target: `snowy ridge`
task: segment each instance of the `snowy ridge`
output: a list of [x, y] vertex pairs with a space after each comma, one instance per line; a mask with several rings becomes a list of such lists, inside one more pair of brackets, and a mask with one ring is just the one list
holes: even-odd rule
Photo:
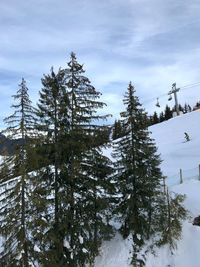
[[[150, 130], [158, 148], [158, 151], [161, 155], [162, 162], [161, 167], [164, 174], [168, 177], [167, 180], [171, 191], [186, 195], [185, 206], [189, 212], [190, 218], [183, 223], [183, 232], [182, 237], [178, 244], [177, 250], [172, 254], [166, 246], [158, 249], [155, 251], [156, 255], [150, 253], [146, 255], [146, 267], [194, 267], [199, 266], [200, 260], [200, 255], [199, 251], [200, 243], [200, 227], [194, 226], [192, 224], [192, 219], [200, 214], [200, 181], [197, 180], [198, 176], [198, 167], [200, 163], [200, 111], [194, 111], [180, 116], [150, 127]], [[119, 234], [117, 234], [111, 241], [105, 242], [102, 247], [101, 255], [96, 258], [95, 267], [130, 267], [130, 253], [132, 245], [129, 240], [123, 240]], [[183, 184], [179, 184], [179, 173], [180, 167], [183, 171]], [[184, 142], [184, 132], [188, 133], [191, 139], [189, 142]], [[111, 153], [111, 148], [106, 153], [107, 155]]]

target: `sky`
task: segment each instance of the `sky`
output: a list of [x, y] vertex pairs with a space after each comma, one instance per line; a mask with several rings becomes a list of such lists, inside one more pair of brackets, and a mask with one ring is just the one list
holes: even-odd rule
[[[155, 110], [160, 111], [164, 110], [166, 104], [169, 104], [167, 94], [171, 89], [172, 83], [176, 82], [178, 88], [200, 82], [200, 0], [192, 0], [96, 0], [0, 0], [0, 7], [0, 121], [0, 126], [3, 127], [2, 119], [12, 113], [10, 107], [13, 102], [12, 96], [16, 92], [23, 76], [26, 80], [30, 96], [35, 105], [38, 100], [38, 93], [41, 88], [41, 79], [43, 75], [48, 73], [51, 67], [66, 67], [71, 51], [75, 52], [79, 62], [84, 64], [85, 74], [98, 91], [102, 92], [102, 100], [108, 105], [104, 112], [113, 114], [113, 120], [119, 117], [119, 112], [123, 110], [122, 98], [130, 81], [134, 84], [136, 92], [147, 111], [151, 113]], [[178, 97], [180, 104], [188, 103], [194, 105], [200, 98], [200, 85], [186, 88], [179, 90]], [[158, 96], [161, 108], [156, 110], [155, 104]]]

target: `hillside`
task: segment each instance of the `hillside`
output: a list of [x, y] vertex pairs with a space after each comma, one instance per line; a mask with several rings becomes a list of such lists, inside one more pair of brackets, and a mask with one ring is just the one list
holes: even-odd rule
[[[168, 176], [167, 181], [171, 191], [187, 195], [186, 196], [185, 205], [192, 217], [183, 223], [183, 231], [182, 238], [178, 243], [178, 247], [172, 256], [167, 246], [157, 250], [156, 255], [148, 254], [147, 257], [146, 267], [196, 267], [200, 259], [199, 249], [200, 245], [200, 228], [192, 225], [192, 219], [200, 214], [200, 183], [198, 180], [198, 166], [200, 163], [200, 154], [199, 150], [200, 146], [200, 111], [195, 111], [169, 120], [151, 127], [152, 136], [155, 140], [158, 147], [158, 151], [161, 155], [163, 161], [161, 165], [164, 174]], [[103, 244], [101, 255], [96, 260], [95, 267], [129, 267], [129, 252], [131, 248], [131, 243], [127, 240], [123, 240], [118, 233], [112, 240]], [[179, 171], [180, 167], [183, 171], [184, 184], [179, 185]], [[188, 133], [191, 139], [189, 142], [185, 142], [184, 136], [184, 132]], [[112, 151], [108, 151], [106, 153], [108, 154]]]
[[0, 134], [0, 156], [5, 155], [11, 154], [15, 151], [16, 147], [22, 144], [23, 143], [22, 139], [11, 140], [1, 133]]
[[[200, 145], [200, 111], [193, 111], [195, 112], [188, 113], [171, 119], [160, 124], [157, 124], [149, 128], [152, 133], [152, 136], [155, 140], [158, 147], [158, 151], [161, 155], [163, 161], [161, 166], [164, 174], [170, 177], [178, 173], [180, 168], [186, 171], [190, 169], [197, 168], [200, 163], [200, 153], [199, 149]], [[191, 139], [191, 142], [185, 142], [184, 131], [188, 133]]]

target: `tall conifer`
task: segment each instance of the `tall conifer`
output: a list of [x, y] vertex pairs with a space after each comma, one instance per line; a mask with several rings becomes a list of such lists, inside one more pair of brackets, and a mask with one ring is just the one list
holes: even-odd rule
[[[63, 197], [65, 188], [63, 178], [63, 161], [66, 156], [67, 158], [67, 149], [66, 145], [69, 123], [68, 112], [69, 104], [68, 97], [65, 90], [65, 80], [63, 71], [60, 69], [56, 75], [52, 67], [50, 75], [44, 75], [42, 82], [43, 87], [41, 91], [38, 106], [38, 113], [39, 122], [37, 127], [41, 135], [40, 141], [38, 148], [39, 156], [41, 159], [40, 167], [37, 174], [40, 179], [40, 183], [35, 185], [35, 204], [37, 208], [38, 202], [38, 199], [41, 207], [39, 214], [37, 209], [35, 214], [36, 222], [40, 231], [36, 227], [35, 236], [39, 249], [37, 257], [45, 266], [48, 264], [53, 264], [56, 266], [64, 266], [65, 262], [65, 259], [63, 255], [63, 245], [64, 235], [62, 222], [63, 216]], [[40, 232], [45, 231], [45, 235], [41, 238]]]
[[114, 155], [116, 159], [116, 165], [117, 173], [115, 177], [119, 192], [121, 195], [118, 206], [117, 211], [122, 223], [121, 230], [122, 233], [125, 238], [131, 235], [133, 240], [133, 253], [132, 262], [133, 266], [144, 266], [145, 260], [140, 253], [141, 248], [144, 244], [146, 240], [153, 236], [156, 232], [160, 231], [156, 228], [158, 220], [161, 217], [163, 205], [165, 197], [163, 190], [163, 177], [159, 166], [161, 161], [157, 154], [157, 150], [153, 141], [150, 137], [147, 127], [148, 123], [147, 116], [140, 104], [138, 99], [135, 95], [135, 90], [132, 84], [130, 83], [124, 98], [124, 104], [126, 109], [121, 115], [125, 129], [126, 135], [114, 143]]
[[70, 118], [69, 149], [70, 153], [68, 163], [66, 164], [68, 172], [67, 180], [68, 186], [68, 192], [67, 196], [68, 202], [68, 210], [66, 213], [66, 225], [68, 225], [66, 239], [66, 255], [70, 255], [68, 264], [71, 266], [84, 266], [88, 262], [92, 262], [97, 253], [102, 239], [109, 235], [111, 228], [106, 221], [106, 217], [108, 212], [109, 191], [112, 191], [110, 182], [109, 182], [112, 169], [110, 160], [103, 155], [99, 146], [102, 142], [101, 139], [105, 134], [107, 127], [99, 125], [99, 121], [104, 119], [108, 116], [102, 116], [96, 113], [106, 105], [99, 100], [101, 95], [91, 84], [90, 80], [85, 76], [83, 66], [78, 62], [74, 53], [71, 53], [71, 57], [67, 68], [64, 70], [66, 75], [66, 89], [68, 93], [70, 102]]
[[0, 233], [3, 238], [3, 249], [1, 253], [1, 262], [2, 266], [19, 266], [26, 267], [31, 266], [31, 261], [33, 254], [33, 246], [32, 239], [30, 235], [30, 208], [29, 204], [30, 200], [30, 174], [29, 176], [31, 162], [30, 161], [30, 151], [33, 146], [35, 122], [35, 117], [34, 115], [35, 111], [31, 104], [25, 80], [23, 78], [22, 81], [17, 92], [13, 97], [16, 103], [11, 106], [15, 110], [13, 114], [4, 120], [7, 125], [6, 131], [4, 131], [11, 140], [19, 139], [18, 146], [15, 150], [14, 153], [4, 157], [4, 161], [1, 170], [1, 198], [0, 202], [1, 206], [0, 215]]

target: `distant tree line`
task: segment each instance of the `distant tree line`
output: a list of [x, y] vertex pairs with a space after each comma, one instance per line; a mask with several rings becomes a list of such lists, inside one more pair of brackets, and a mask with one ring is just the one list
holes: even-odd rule
[[[148, 131], [149, 120], [136, 95], [134, 86], [129, 82], [124, 99], [124, 110], [120, 115], [120, 124], [116, 121], [117, 132], [112, 131], [116, 140], [111, 144], [109, 136], [110, 128], [104, 124], [109, 115], [98, 115], [105, 105], [100, 99], [101, 93], [97, 91], [86, 76], [82, 65], [78, 62], [75, 54], [71, 53], [70, 58], [65, 68], [61, 68], [56, 72], [52, 67], [49, 73], [43, 76], [37, 107], [33, 107], [25, 79], [22, 80], [16, 93], [13, 97], [13, 113], [4, 120], [6, 127], [3, 132], [9, 140], [23, 140], [17, 144], [14, 151], [3, 158], [0, 167], [0, 236], [2, 240], [0, 255], [1, 266], [9, 267], [13, 266], [28, 267], [32, 266], [75, 267], [94, 266], [95, 257], [99, 254], [102, 242], [111, 238], [116, 230], [112, 223], [114, 219], [121, 225], [120, 232], [124, 238], [130, 237], [133, 243], [131, 262], [134, 267], [145, 266], [145, 255], [142, 250], [148, 240], [150, 244], [149, 250], [156, 246], [168, 244], [172, 251], [176, 246], [176, 241], [181, 237], [182, 221], [186, 215], [186, 211], [183, 206], [184, 197], [180, 195], [170, 195], [160, 168], [160, 159], [154, 142], [151, 138]], [[107, 145], [113, 145], [113, 162], [103, 152]]]
[[[176, 108], [175, 107], [171, 108], [167, 105], [166, 106], [164, 112], [162, 111], [158, 114], [156, 111], [151, 115], [148, 116], [148, 125], [150, 126], [155, 124], [160, 123], [167, 120], [172, 118], [174, 113], [176, 112]], [[119, 120], [115, 120], [115, 121], [112, 128], [112, 136], [113, 140], [115, 140], [121, 137], [125, 134], [124, 129], [124, 127], [122, 121], [118, 119]], [[197, 102], [193, 109], [191, 107], [188, 103], [183, 106], [179, 104], [179, 111], [180, 111], [185, 114], [186, 113], [190, 112], [196, 108], [200, 107], [200, 102]]]
[[[173, 117], [173, 113], [176, 112], [176, 108], [175, 107], [171, 108], [167, 105], [166, 106], [164, 112], [162, 111], [158, 114], [156, 111], [153, 113], [154, 114], [149, 116], [149, 126], [165, 121]], [[183, 106], [179, 104], [179, 111], [185, 114], [186, 113], [191, 112], [192, 110], [191, 106], [188, 104], [186, 104]]]

